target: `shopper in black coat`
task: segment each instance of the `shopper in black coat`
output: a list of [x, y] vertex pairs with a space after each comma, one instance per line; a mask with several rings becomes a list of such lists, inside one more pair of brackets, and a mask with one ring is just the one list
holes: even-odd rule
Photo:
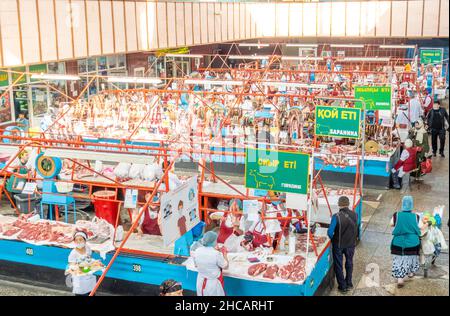
[[447, 112], [444, 108], [440, 107], [440, 102], [438, 102], [433, 105], [433, 109], [428, 113], [427, 117], [427, 121], [429, 132], [431, 135], [432, 144], [433, 156], [436, 156], [437, 150], [437, 139], [439, 136], [440, 143], [439, 152], [441, 157], [445, 157], [444, 154], [444, 150], [446, 133], [449, 129], [449, 117]]

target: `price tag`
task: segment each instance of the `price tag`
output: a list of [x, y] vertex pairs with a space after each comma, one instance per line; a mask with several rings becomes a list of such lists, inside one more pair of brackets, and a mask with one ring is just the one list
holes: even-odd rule
[[23, 194], [27, 194], [31, 195], [32, 194], [36, 191], [37, 185], [37, 183], [33, 182], [27, 182], [24, 187], [22, 191]]

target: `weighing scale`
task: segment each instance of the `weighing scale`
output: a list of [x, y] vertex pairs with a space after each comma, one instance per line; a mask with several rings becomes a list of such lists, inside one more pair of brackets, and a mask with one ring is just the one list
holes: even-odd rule
[[43, 179], [43, 191], [41, 203], [41, 218], [44, 218], [43, 204], [47, 204], [49, 208], [48, 212], [50, 220], [53, 220], [52, 205], [63, 205], [65, 208], [65, 222], [68, 223], [68, 206], [73, 204], [74, 214], [74, 223], [76, 220], [76, 215], [75, 200], [72, 195], [59, 193], [56, 187], [55, 181], [62, 168], [62, 162], [60, 158], [56, 157], [51, 157], [45, 156], [45, 153], [40, 153], [36, 159], [36, 169], [38, 173]]

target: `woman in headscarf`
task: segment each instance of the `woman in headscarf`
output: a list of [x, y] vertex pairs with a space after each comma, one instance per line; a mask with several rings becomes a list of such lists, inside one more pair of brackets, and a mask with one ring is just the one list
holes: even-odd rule
[[228, 259], [225, 251], [218, 251], [215, 247], [217, 243], [217, 233], [210, 231], [205, 233], [201, 241], [202, 248], [201, 246], [194, 251], [193, 256], [194, 262], [198, 272], [197, 283], [197, 296], [225, 296], [222, 270], [228, 267]]
[[412, 278], [419, 269], [420, 265], [419, 259], [420, 241], [419, 237], [421, 233], [419, 226], [420, 216], [412, 212], [413, 208], [413, 200], [412, 196], [404, 196], [402, 200], [402, 209], [394, 214], [391, 220], [391, 224], [394, 228], [393, 233], [393, 237], [391, 245], [392, 263], [392, 276], [397, 279], [397, 284], [398, 288], [404, 287], [404, 278], [407, 277]]

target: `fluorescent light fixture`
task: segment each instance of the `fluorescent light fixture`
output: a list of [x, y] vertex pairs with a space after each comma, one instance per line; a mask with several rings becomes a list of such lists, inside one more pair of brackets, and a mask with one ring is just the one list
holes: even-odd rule
[[323, 59], [323, 57], [317, 57], [299, 56], [283, 56], [280, 58], [284, 61], [288, 61], [292, 60], [297, 61], [322, 61]]
[[18, 152], [19, 148], [19, 146], [16, 147], [12, 145], [0, 145], [0, 152], [4, 154], [13, 155], [14, 155]]
[[89, 160], [95, 160], [115, 162], [137, 163], [140, 164], [147, 164], [152, 159], [148, 155], [128, 154], [123, 153], [103, 152], [99, 152], [91, 151], [84, 149], [77, 150], [73, 149], [59, 149], [51, 148], [46, 150], [45, 151], [45, 156], [52, 157]]
[[200, 54], [167, 54], [164, 56], [169, 57], [175, 57], [192, 58], [203, 58], [204, 56]]
[[417, 47], [414, 45], [380, 45], [379, 48], [386, 49], [413, 49]]
[[265, 86], [281, 86], [292, 87], [305, 88], [320, 89], [324, 89], [328, 88], [328, 85], [324, 84], [312, 84], [293, 82], [292, 82], [272, 81], [262, 81], [264, 82], [260, 82]]
[[338, 61], [350, 62], [353, 61], [374, 62], [387, 62], [391, 59], [387, 57], [345, 57], [342, 59]]
[[194, 79], [187, 79], [183, 82], [186, 84], [207, 85], [205, 84], [214, 85], [243, 85], [243, 81], [222, 80], [212, 80]]
[[267, 47], [271, 46], [269, 44], [257, 43], [240, 43], [239, 46], [244, 47]]
[[256, 55], [231, 55], [227, 57], [230, 59], [241, 59], [258, 60], [262, 60], [269, 59], [269, 56], [265, 56], [261, 55], [260, 56]]
[[340, 47], [345, 48], [364, 48], [364, 44], [330, 44], [330, 47], [335, 48], [339, 48], [337, 47], [342, 48]]
[[318, 46], [318, 44], [289, 44], [289, 43], [285, 45], [288, 47], [300, 47], [313, 48], [317, 48]]
[[76, 81], [80, 80], [82, 79], [78, 76], [76, 75], [72, 75], [52, 74], [47, 74], [41, 73], [39, 74], [32, 74], [31, 79], [51, 80], [57, 80]]
[[158, 84], [162, 82], [161, 79], [157, 78], [136, 77], [109, 77], [108, 76], [107, 81], [113, 83], [128, 83], [147, 84]]

